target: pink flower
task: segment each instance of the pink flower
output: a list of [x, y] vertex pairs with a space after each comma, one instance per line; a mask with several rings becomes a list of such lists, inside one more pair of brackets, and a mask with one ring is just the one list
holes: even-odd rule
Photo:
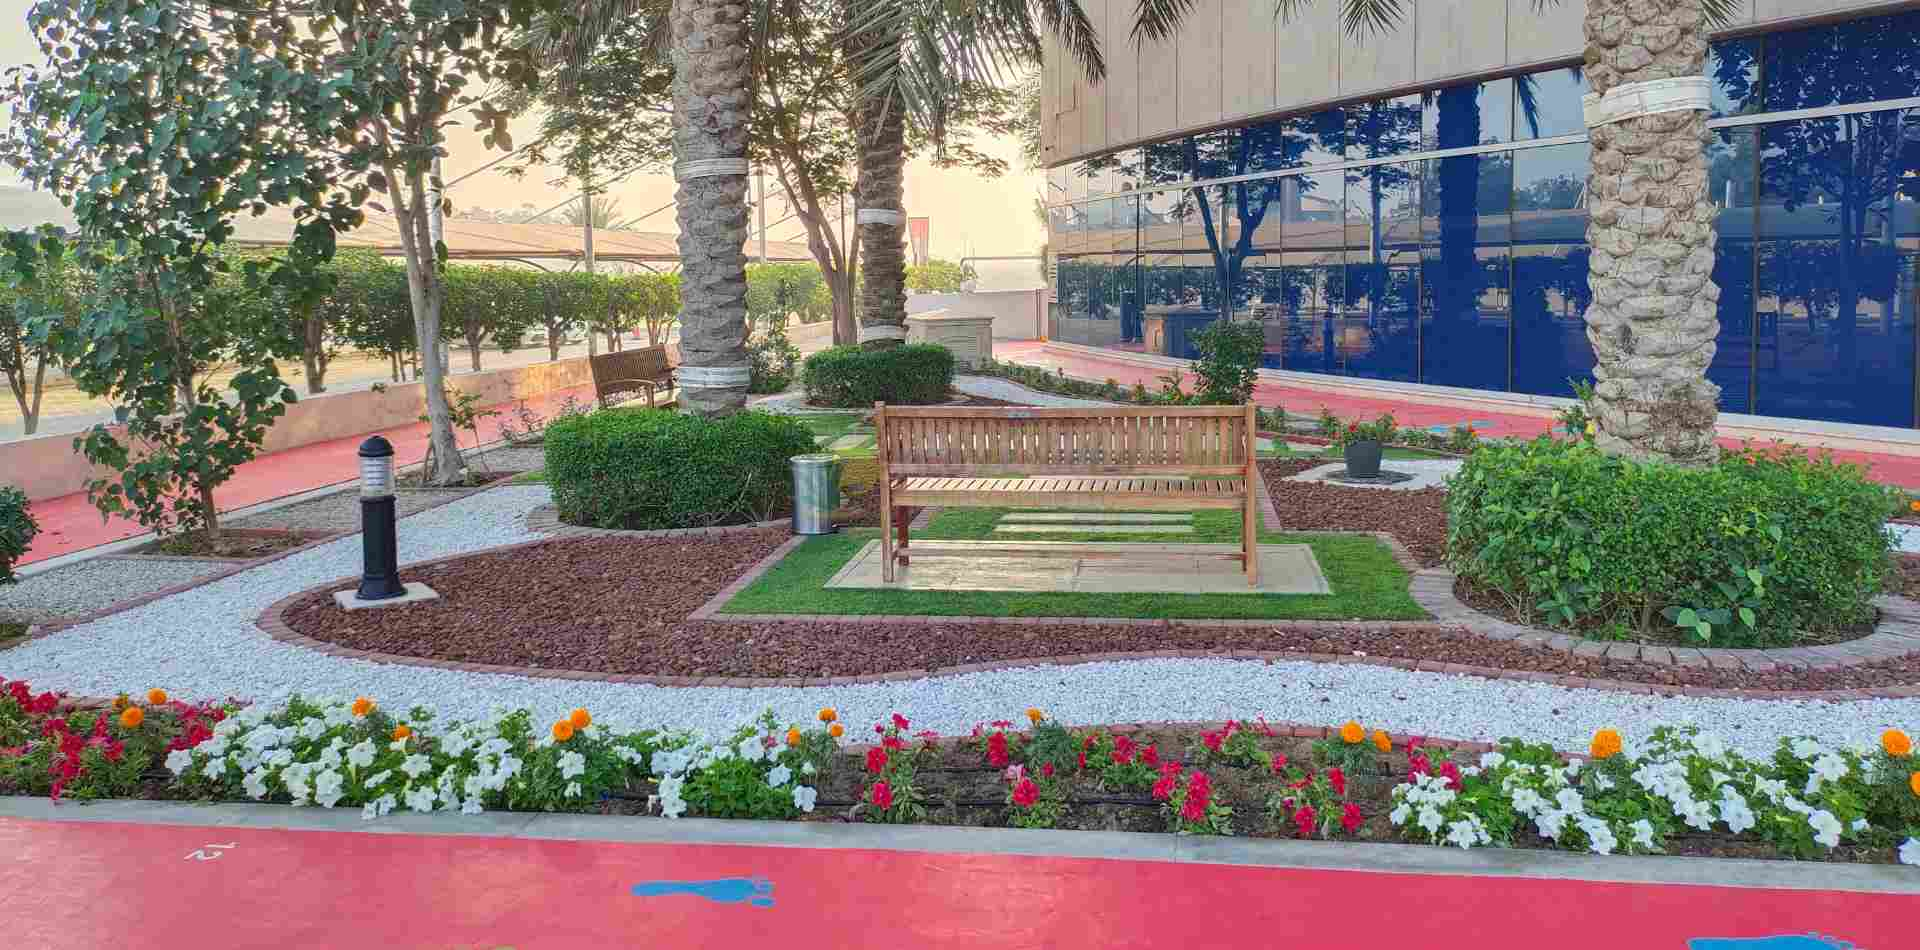
[[887, 782], [881, 781], [874, 784], [870, 791], [870, 800], [877, 808], [886, 809], [891, 807], [893, 800], [892, 790]]
[[1311, 804], [1303, 807], [1294, 813], [1293, 820], [1301, 837], [1311, 837], [1317, 815]]
[[1446, 761], [1440, 765], [1438, 772], [1447, 779], [1450, 787], [1458, 792], [1462, 787], [1461, 774], [1458, 766], [1451, 761]]
[[1178, 779], [1178, 771], [1172, 772], [1163, 772], [1161, 778], [1152, 786], [1151, 793], [1154, 799], [1161, 801], [1169, 800], [1176, 786]]
[[1012, 797], [1014, 804], [1023, 808], [1032, 808], [1037, 801], [1039, 796], [1038, 786], [1029, 779], [1023, 778], [1014, 786]]
[[1358, 805], [1348, 801], [1343, 807], [1341, 822], [1342, 826], [1348, 834], [1356, 834], [1363, 821], [1363, 817]]
[[1208, 750], [1215, 753], [1220, 752], [1222, 744], [1226, 736], [1225, 730], [1217, 732], [1203, 732], [1202, 737], [1203, 743]]
[[1150, 744], [1141, 748], [1140, 753], [1140, 761], [1144, 764], [1150, 766], [1159, 766], [1159, 760], [1156, 744]]
[[1336, 766], [1327, 769], [1327, 775], [1330, 786], [1336, 795], [1344, 798], [1346, 794], [1346, 779], [1341, 769]]
[[1043, 763], [1042, 770], [1042, 776], [1051, 778], [1055, 772], [1054, 764], [1050, 763]]
[[1287, 766], [1289, 761], [1286, 755], [1281, 753], [1276, 753], [1273, 757], [1271, 767], [1273, 773], [1277, 775], [1282, 773]]
[[990, 764], [997, 768], [1006, 766], [1009, 762], [1008, 743], [1004, 732], [996, 732], [989, 736], [987, 743], [987, 756]]
[[1003, 772], [1003, 776], [1010, 784], [1019, 782], [1025, 778], [1025, 771], [1024, 766], [1017, 764], [1013, 764], [1006, 767]]
[[1188, 822], [1197, 823], [1205, 820], [1207, 802], [1205, 798], [1189, 794], [1182, 806], [1181, 818]]
[[892, 722], [895, 727], [901, 730], [907, 730], [910, 726], [909, 720], [897, 713], [892, 714]]
[[1196, 795], [1206, 798], [1210, 798], [1211, 786], [1209, 777], [1204, 772], [1195, 772], [1189, 777], [1189, 796]]
[[885, 749], [879, 748], [873, 748], [868, 751], [866, 765], [868, 771], [877, 774], [884, 771], [888, 762], [888, 755]]
[[1133, 759], [1136, 749], [1135, 743], [1127, 736], [1121, 735], [1115, 737], [1112, 759], [1115, 764], [1124, 765], [1130, 764]]

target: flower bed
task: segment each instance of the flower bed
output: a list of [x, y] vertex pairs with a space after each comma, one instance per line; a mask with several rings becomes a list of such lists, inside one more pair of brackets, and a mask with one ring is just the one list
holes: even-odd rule
[[1545, 745], [1510, 738], [1474, 759], [1436, 743], [1404, 741], [1353, 721], [1315, 741], [1288, 737], [1262, 723], [1229, 722], [1214, 730], [1072, 728], [1030, 708], [1024, 730], [1007, 720], [981, 725], [959, 740], [919, 730], [900, 712], [873, 726], [871, 745], [856, 746], [833, 708], [804, 724], [781, 723], [770, 711], [717, 740], [678, 731], [611, 728], [580, 708], [547, 724], [520, 709], [473, 722], [440, 720], [427, 708], [387, 711], [371, 698], [319, 702], [296, 698], [281, 706], [177, 703], [160, 691], [87, 711], [16, 681], [0, 700], [0, 791], [73, 796], [250, 800], [358, 809], [370, 820], [397, 810], [473, 814], [492, 809], [775, 819], [836, 814], [848, 820], [1172, 831], [1183, 834], [1405, 840], [1439, 845], [1551, 847], [1597, 853], [1731, 854], [1920, 863], [1920, 764], [1905, 733], [1887, 729], [1877, 748], [1844, 748], [1809, 738], [1783, 740], [1770, 758], [1749, 757], [1690, 729], [1657, 729], [1635, 748], [1611, 729], [1596, 733], [1587, 757], [1563, 757]]

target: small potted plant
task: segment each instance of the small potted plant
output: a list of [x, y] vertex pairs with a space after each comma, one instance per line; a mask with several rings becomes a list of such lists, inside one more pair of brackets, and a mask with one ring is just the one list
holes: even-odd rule
[[1342, 450], [1349, 477], [1370, 478], [1379, 476], [1384, 444], [1398, 432], [1397, 423], [1391, 413], [1385, 413], [1372, 422], [1350, 422], [1336, 432], [1334, 443]]

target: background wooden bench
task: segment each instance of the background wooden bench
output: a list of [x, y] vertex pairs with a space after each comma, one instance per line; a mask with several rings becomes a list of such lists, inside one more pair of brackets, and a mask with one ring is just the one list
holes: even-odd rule
[[650, 346], [590, 356], [590, 368], [597, 402], [603, 408], [636, 394], [644, 395], [649, 407], [656, 406], [656, 394], [674, 388], [673, 369], [665, 346]]
[[876, 407], [875, 413], [881, 492], [883, 578], [892, 582], [895, 563], [909, 563], [908, 517], [903, 509], [915, 507], [1049, 507], [1112, 510], [1241, 509], [1243, 533], [1240, 553], [1220, 555], [1240, 561], [1251, 587], [1259, 583], [1252, 485], [1257, 477], [1255, 406], [1046, 408]]

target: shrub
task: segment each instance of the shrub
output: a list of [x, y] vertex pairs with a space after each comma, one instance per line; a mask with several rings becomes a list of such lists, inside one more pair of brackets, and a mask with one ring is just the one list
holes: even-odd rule
[[1713, 467], [1697, 469], [1606, 456], [1584, 444], [1541, 438], [1529, 443], [1488, 443], [1476, 450], [1449, 484], [1448, 562], [1464, 579], [1502, 592], [1523, 616], [1541, 612], [1555, 625], [1673, 632], [1715, 646], [1769, 645], [1846, 630], [1872, 619], [1871, 599], [1880, 589], [1891, 541], [1883, 526], [1896, 501], [1894, 490], [1869, 482], [1859, 468], [1792, 452], [1729, 454]]
[[1242, 405], [1250, 401], [1265, 347], [1264, 326], [1258, 322], [1233, 322], [1222, 320], [1211, 324], [1193, 336], [1199, 357], [1193, 368], [1198, 381], [1198, 389], [1191, 401], [1203, 404]]
[[38, 532], [38, 527], [30, 512], [27, 498], [21, 490], [8, 486], [0, 486], [0, 584], [15, 582], [12, 566], [26, 553], [32, 539]]
[[569, 524], [635, 530], [714, 526], [770, 519], [791, 506], [790, 457], [814, 450], [812, 435], [794, 419], [749, 411], [720, 419], [708, 419], [661, 410], [615, 409], [557, 420], [546, 429], [546, 471], [561, 521]]
[[804, 363], [802, 380], [809, 402], [816, 405], [847, 408], [870, 407], [877, 402], [908, 405], [936, 404], [946, 400], [952, 384], [955, 364], [951, 352], [935, 344], [915, 344], [879, 350], [867, 350], [854, 346], [833, 347], [811, 355]]
[[785, 392], [792, 384], [800, 354], [798, 349], [791, 343], [785, 322], [775, 322], [768, 324], [749, 346], [750, 377], [749, 392], [758, 396]]

